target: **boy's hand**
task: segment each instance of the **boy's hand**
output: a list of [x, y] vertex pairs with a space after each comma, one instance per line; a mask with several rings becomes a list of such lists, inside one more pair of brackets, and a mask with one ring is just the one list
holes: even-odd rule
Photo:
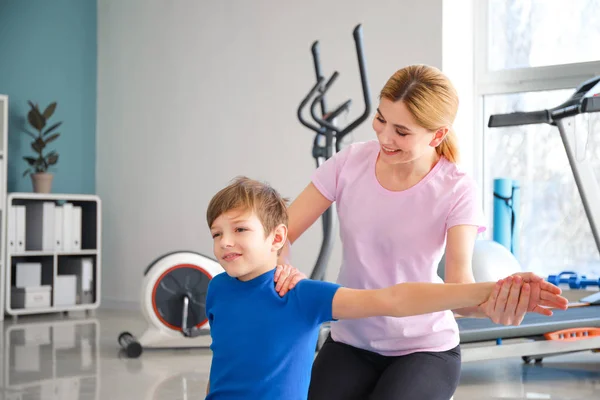
[[307, 279], [306, 275], [301, 272], [292, 266], [287, 264], [277, 265], [274, 276], [274, 280], [277, 284], [275, 289], [279, 294], [282, 297], [290, 290], [294, 288], [297, 283], [303, 279]]
[[494, 323], [506, 325], [520, 325], [527, 311], [528, 312], [535, 312], [546, 316], [550, 316], [554, 313], [546, 307], [562, 309], [567, 309], [568, 305], [568, 300], [560, 295], [561, 289], [538, 276], [531, 273], [518, 273], [499, 281], [489, 299], [480, 306], [483, 311]]

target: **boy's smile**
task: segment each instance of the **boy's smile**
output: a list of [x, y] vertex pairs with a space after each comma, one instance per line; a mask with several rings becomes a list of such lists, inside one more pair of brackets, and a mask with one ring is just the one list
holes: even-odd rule
[[242, 255], [239, 253], [227, 253], [222, 257], [224, 261], [230, 262], [235, 260], [239, 258]]

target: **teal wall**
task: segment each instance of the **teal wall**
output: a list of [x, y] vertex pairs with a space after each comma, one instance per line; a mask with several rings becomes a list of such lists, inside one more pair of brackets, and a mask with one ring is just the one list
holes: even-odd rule
[[64, 121], [58, 131], [62, 136], [48, 145], [48, 149], [55, 149], [59, 155], [58, 163], [50, 170], [54, 173], [53, 193], [95, 193], [96, 136], [97, 28], [97, 0], [0, 0], [0, 94], [9, 95], [8, 174], [8, 192], [20, 191], [32, 192], [31, 178], [22, 174], [28, 167], [22, 156], [34, 155], [31, 145], [31, 138], [21, 132], [29, 107], [26, 101], [31, 100], [42, 108], [55, 100], [59, 105], [49, 122]]

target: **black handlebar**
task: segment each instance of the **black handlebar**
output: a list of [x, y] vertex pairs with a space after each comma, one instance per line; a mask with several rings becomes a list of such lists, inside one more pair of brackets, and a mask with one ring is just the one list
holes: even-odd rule
[[339, 145], [341, 142], [342, 138], [354, 129], [368, 117], [371, 111], [371, 103], [370, 94], [366, 70], [366, 64], [364, 55], [362, 26], [359, 24], [354, 28], [353, 34], [356, 46], [356, 49], [359, 66], [363, 96], [365, 107], [363, 114], [344, 129], [338, 135], [336, 143], [337, 151], [339, 151]]
[[[332, 112], [328, 113], [325, 100], [325, 95], [339, 75], [336, 70], [324, 86], [324, 79], [321, 68], [319, 42], [317, 41], [313, 42], [311, 50], [313, 56], [315, 72], [317, 82], [300, 104], [297, 114], [300, 121], [303, 125], [317, 133], [317, 135], [322, 135], [329, 131], [334, 134], [336, 151], [340, 151], [341, 139], [353, 130], [367, 118], [371, 112], [371, 101], [366, 69], [363, 41], [363, 32], [362, 27], [359, 23], [353, 31], [359, 69], [362, 89], [365, 108], [361, 115], [347, 126], [343, 128], [337, 127], [332, 123], [335, 117], [345, 110], [349, 108], [351, 100], [346, 101], [342, 105]], [[310, 111], [311, 115], [318, 126], [313, 123], [306, 121], [302, 115], [304, 109], [310, 101]], [[321, 109], [321, 116], [317, 115], [316, 108], [320, 103]], [[311, 103], [311, 100], [315, 96]]]
[[491, 115], [488, 124], [489, 127], [502, 127], [526, 125], [530, 124], [549, 123], [551, 122], [550, 113], [544, 109], [543, 111], [523, 112], [519, 112], [504, 114]]
[[[311, 51], [313, 56], [315, 72], [317, 81], [323, 78], [321, 67], [319, 47], [319, 42], [315, 41], [311, 47]], [[321, 100], [321, 111], [324, 116], [326, 112], [326, 106], [325, 99], [324, 96]]]
[[577, 115], [583, 113], [600, 111], [600, 99], [599, 95], [600, 76], [596, 76], [586, 81], [579, 85], [569, 99], [556, 107], [542, 110], [526, 112], [515, 112], [504, 114], [499, 114], [491, 115], [488, 123], [488, 127], [499, 127], [516, 126], [545, 123], [555, 125], [557, 120]]
[[[362, 28], [360, 24], [355, 27], [353, 34], [357, 55], [365, 107], [364, 113], [342, 130], [333, 123], [337, 115], [350, 108], [351, 100], [347, 100], [333, 111], [329, 112], [326, 105], [325, 98], [327, 92], [332, 86], [339, 75], [336, 70], [326, 83], [321, 68], [319, 45], [318, 41], [313, 42], [311, 49], [317, 82], [302, 101], [297, 111], [298, 118], [303, 125], [316, 132], [313, 142], [312, 155], [316, 162], [317, 168], [334, 155], [334, 150], [339, 153], [342, 138], [354, 129], [368, 117], [371, 111], [370, 96], [364, 56]], [[323, 235], [321, 248], [314, 268], [311, 274], [310, 279], [324, 280], [328, 260], [330, 256], [334, 240], [333, 231], [335, 223], [335, 212], [331, 206], [322, 214], [323, 226]], [[304, 109], [310, 101], [310, 114], [316, 123], [306, 121], [302, 115]], [[319, 103], [321, 108], [321, 116], [317, 115], [316, 110]]]
[[307, 95], [302, 101], [297, 111], [298, 118], [302, 124], [308, 128], [317, 132], [318, 133], [322, 133], [322, 128], [319, 127], [310, 123], [303, 118], [302, 113], [303, 109], [317, 91], [320, 91], [324, 83], [324, 79], [322, 76], [311, 89]]
[[311, 105], [310, 110], [312, 116], [320, 125], [333, 131], [337, 133], [337, 127], [331, 123], [322, 119], [316, 115], [315, 109], [317, 104], [322, 101], [327, 91], [335, 81], [340, 74], [336, 71], [335, 71], [325, 86], [321, 91], [321, 92], [313, 101]]

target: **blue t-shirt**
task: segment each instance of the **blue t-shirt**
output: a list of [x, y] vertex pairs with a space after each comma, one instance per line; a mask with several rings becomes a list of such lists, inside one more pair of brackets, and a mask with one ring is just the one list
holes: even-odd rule
[[207, 400], [243, 399], [262, 400], [290, 400], [307, 398], [320, 323], [332, 320], [332, 301], [339, 284], [304, 279], [282, 298], [275, 290], [274, 269], [252, 280], [244, 282], [222, 273], [214, 277], [209, 284], [206, 302], [206, 311], [211, 330], [213, 358], [210, 373], [210, 390]]

